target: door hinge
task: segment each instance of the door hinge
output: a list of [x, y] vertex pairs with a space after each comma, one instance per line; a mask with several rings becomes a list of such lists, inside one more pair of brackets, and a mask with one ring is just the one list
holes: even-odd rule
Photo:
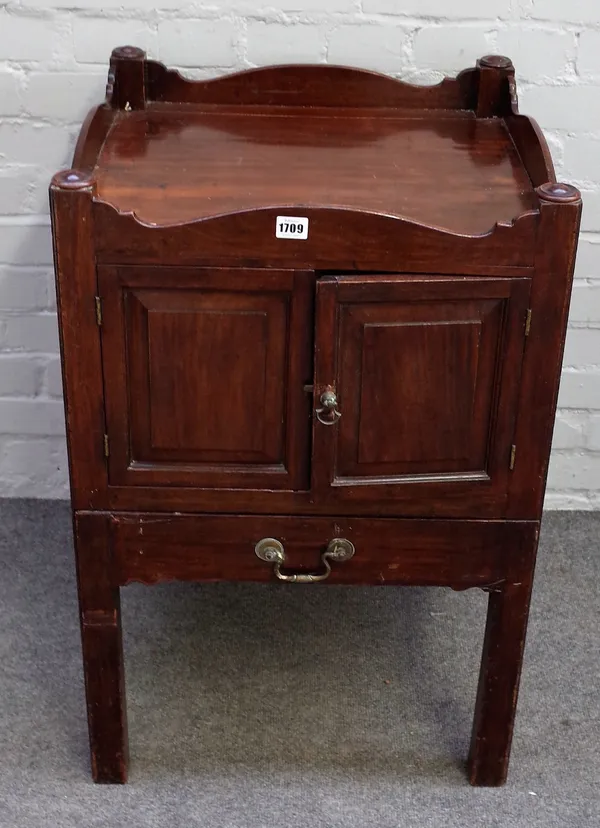
[[525, 328], [525, 337], [528, 337], [530, 333], [532, 313], [532, 309], [530, 307], [527, 311], [526, 315]]
[[515, 466], [516, 452], [516, 445], [512, 445], [511, 448], [510, 458], [509, 469], [513, 470]]
[[95, 305], [96, 321], [98, 326], [102, 326], [103, 322], [102, 305], [102, 301], [100, 296], [95, 296]]
[[109, 439], [108, 434], [104, 434], [103, 441], [104, 456], [107, 458], [110, 456], [110, 450]]

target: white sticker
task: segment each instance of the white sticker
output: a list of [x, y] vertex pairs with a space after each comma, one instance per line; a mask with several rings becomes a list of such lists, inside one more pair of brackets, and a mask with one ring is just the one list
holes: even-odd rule
[[309, 218], [304, 217], [277, 216], [276, 221], [276, 238], [304, 240], [308, 239]]

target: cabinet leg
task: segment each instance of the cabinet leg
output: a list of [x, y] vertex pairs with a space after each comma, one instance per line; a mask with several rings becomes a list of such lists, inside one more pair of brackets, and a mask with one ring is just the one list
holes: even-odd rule
[[506, 585], [501, 591], [490, 593], [481, 667], [469, 759], [469, 778], [472, 785], [485, 786], [499, 786], [506, 782], [526, 633], [531, 587], [530, 580], [524, 583]]
[[103, 516], [86, 515], [76, 517], [75, 522], [83, 661], [93, 781], [104, 783], [123, 783], [127, 781], [128, 748], [119, 587], [113, 585], [107, 519]]

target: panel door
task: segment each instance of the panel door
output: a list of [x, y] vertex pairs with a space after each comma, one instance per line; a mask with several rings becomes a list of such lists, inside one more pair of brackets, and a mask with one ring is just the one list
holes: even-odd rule
[[407, 514], [445, 514], [451, 501], [453, 510], [473, 515], [496, 514], [505, 502], [509, 483], [512, 445], [524, 344], [530, 282], [528, 278], [500, 279], [486, 277], [354, 276], [325, 278], [317, 284], [317, 317], [313, 478], [314, 490], [332, 501], [402, 500]]
[[208, 487], [212, 488], [307, 489], [308, 483], [310, 402], [303, 388], [312, 372], [312, 301], [314, 277], [308, 272], [258, 270], [108, 267], [100, 269], [99, 280], [103, 313], [102, 336], [110, 484], [119, 485]]

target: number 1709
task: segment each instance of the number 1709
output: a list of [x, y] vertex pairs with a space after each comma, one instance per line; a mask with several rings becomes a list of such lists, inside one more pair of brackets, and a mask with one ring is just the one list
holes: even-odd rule
[[277, 216], [276, 223], [276, 238], [283, 238], [308, 239], [308, 230], [309, 220], [305, 217], [301, 217]]

